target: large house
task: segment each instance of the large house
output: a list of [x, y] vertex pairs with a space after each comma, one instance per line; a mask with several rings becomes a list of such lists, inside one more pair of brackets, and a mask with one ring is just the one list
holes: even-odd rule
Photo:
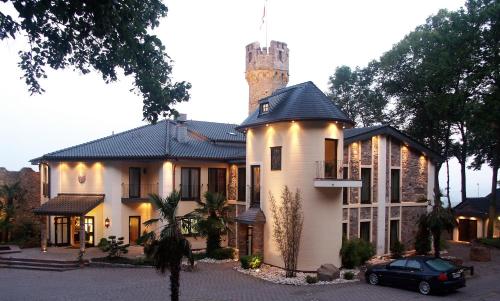
[[[304, 219], [298, 266], [298, 270], [315, 271], [321, 264], [330, 263], [340, 266], [339, 252], [343, 237], [358, 237], [374, 243], [378, 254], [387, 253], [391, 242], [399, 239], [411, 247], [418, 217], [426, 211], [433, 197], [435, 162], [443, 158], [405, 134], [387, 125], [354, 129], [354, 123], [321, 91], [311, 81], [288, 87], [288, 49], [285, 43], [272, 41], [269, 48], [261, 48], [257, 42], [246, 46], [246, 78], [249, 84], [249, 115], [240, 125], [189, 120], [183, 115], [174, 120], [167, 120], [47, 154], [31, 162], [41, 165], [42, 206], [35, 211], [50, 218], [41, 244], [48, 242], [55, 245], [95, 245], [98, 240], [109, 235], [123, 236], [131, 244], [145, 230], [143, 222], [157, 214], [146, 196], [152, 192], [164, 197], [175, 189], [182, 193], [178, 213], [180, 217], [194, 210], [205, 191], [224, 193], [234, 208], [235, 222], [225, 240], [227, 245], [239, 248], [239, 254], [262, 253], [266, 263], [283, 266], [272, 232], [273, 223], [269, 200], [270, 193], [278, 200], [285, 184], [293, 191], [300, 189]], [[204, 247], [205, 240], [190, 238], [195, 249]], [[190, 223], [183, 223], [184, 234], [191, 235]]]

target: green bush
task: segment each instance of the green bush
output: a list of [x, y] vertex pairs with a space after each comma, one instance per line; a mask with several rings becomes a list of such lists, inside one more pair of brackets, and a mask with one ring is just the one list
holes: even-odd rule
[[309, 284], [313, 284], [318, 282], [318, 278], [315, 276], [307, 275], [306, 278], [306, 282]]
[[354, 238], [356, 239], [345, 240], [340, 251], [343, 268], [353, 268], [357, 267], [361, 265], [375, 255], [375, 250], [372, 244], [361, 239]]
[[479, 242], [488, 246], [497, 247], [495, 248], [500, 248], [500, 238], [491, 238], [493, 239], [486, 238], [482, 238], [478, 240], [480, 241]]
[[426, 221], [426, 215], [422, 215], [419, 219], [418, 226], [418, 231], [415, 238], [415, 245], [414, 243], [415, 250], [418, 255], [427, 255], [431, 250], [431, 234]]
[[98, 244], [97, 246], [101, 251], [106, 252], [109, 246], [109, 243], [107, 239], [105, 238], [101, 238], [101, 239]]
[[233, 248], [228, 248], [230, 247], [226, 248], [220, 248], [213, 251], [212, 252], [210, 257], [217, 260], [233, 259], [235, 255], [235, 252]]
[[344, 273], [344, 279], [349, 280], [355, 279], [354, 278], [354, 273], [350, 271], [349, 270], [348, 272]]
[[253, 255], [247, 255], [240, 258], [241, 267], [244, 269], [256, 269], [260, 267], [262, 263], [262, 256], [257, 254]]
[[402, 243], [398, 240], [397, 240], [392, 243], [390, 248], [391, 256], [391, 257], [395, 259], [400, 258], [403, 256], [405, 249], [405, 247], [403, 243]]
[[127, 244], [124, 244], [124, 238], [122, 237], [117, 238], [116, 236], [109, 236], [108, 239], [108, 246], [102, 251], [107, 252], [108, 252], [108, 257], [110, 258], [114, 258], [119, 257], [124, 254], [128, 253], [128, 247], [131, 245]]

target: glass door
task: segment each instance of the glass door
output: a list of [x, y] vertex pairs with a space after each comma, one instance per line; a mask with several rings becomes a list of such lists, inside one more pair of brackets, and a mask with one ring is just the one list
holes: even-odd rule
[[325, 168], [324, 172], [325, 178], [331, 178], [336, 179], [337, 177], [337, 144], [338, 144], [336, 139], [325, 139], [325, 162], [324, 164]]
[[140, 236], [141, 234], [140, 229], [141, 221], [141, 217], [139, 216], [130, 216], [129, 219], [129, 244], [133, 245], [137, 244], [136, 242]]
[[69, 218], [67, 217], [55, 217], [54, 219], [55, 231], [55, 245], [58, 246], [62, 246], [69, 245], [70, 232], [69, 225], [70, 227]]
[[130, 167], [132, 168], [129, 168], [129, 198], [140, 198], [141, 172], [141, 168], [134, 167]]
[[[94, 217], [85, 217], [84, 220], [85, 239], [85, 243], [86, 247], [90, 247], [94, 246], [95, 242], [94, 235]], [[74, 244], [79, 244], [80, 242], [80, 231], [81, 227], [80, 218], [76, 216], [73, 234], [73, 238]]]

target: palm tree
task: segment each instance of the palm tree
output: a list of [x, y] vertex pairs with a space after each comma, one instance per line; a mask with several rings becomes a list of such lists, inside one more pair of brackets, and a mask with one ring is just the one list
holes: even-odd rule
[[13, 226], [14, 206], [15, 202], [19, 202], [23, 201], [26, 192], [21, 186], [19, 182], [9, 185], [5, 184], [0, 187], [0, 197], [5, 201], [3, 202], [0, 201], [0, 232], [3, 233], [3, 237], [0, 237], [0, 241], [10, 241], [10, 231]]
[[450, 208], [443, 208], [440, 202], [441, 201], [437, 201], [433, 208], [431, 212], [428, 213], [425, 219], [429, 230], [432, 233], [434, 250], [435, 257], [440, 257], [440, 249], [441, 233], [446, 230], [446, 231], [451, 232], [455, 226], [456, 222], [453, 214]]
[[165, 274], [166, 270], [170, 270], [171, 301], [179, 301], [180, 274], [182, 258], [187, 257], [191, 265], [194, 265], [190, 242], [182, 235], [178, 220], [176, 217], [177, 206], [180, 199], [180, 194], [174, 190], [168, 197], [162, 198], [155, 194], [150, 195], [149, 199], [153, 205], [155, 205], [159, 213], [160, 217], [146, 221], [144, 225], [149, 226], [160, 222], [161, 226], [157, 229], [160, 233], [158, 239], [155, 229], [141, 236], [141, 241], [146, 243], [145, 251], [146, 255], [153, 259], [153, 265], [161, 274]]
[[194, 214], [197, 219], [195, 226], [195, 228], [202, 237], [207, 237], [206, 248], [207, 255], [209, 258], [214, 250], [221, 248], [221, 236], [229, 231], [228, 225], [229, 219], [229, 213], [231, 210], [224, 195], [219, 193], [212, 193], [207, 191], [204, 196], [205, 198], [205, 202], [197, 201], [200, 207], [194, 210]]

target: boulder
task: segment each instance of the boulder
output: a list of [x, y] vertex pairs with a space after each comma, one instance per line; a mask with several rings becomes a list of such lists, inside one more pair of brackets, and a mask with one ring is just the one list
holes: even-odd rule
[[470, 248], [470, 260], [475, 261], [486, 262], [491, 261], [491, 252], [489, 248], [482, 246], [476, 245], [472, 245]]
[[323, 264], [317, 270], [317, 275], [318, 281], [332, 281], [339, 278], [340, 276], [340, 270], [332, 264]]

